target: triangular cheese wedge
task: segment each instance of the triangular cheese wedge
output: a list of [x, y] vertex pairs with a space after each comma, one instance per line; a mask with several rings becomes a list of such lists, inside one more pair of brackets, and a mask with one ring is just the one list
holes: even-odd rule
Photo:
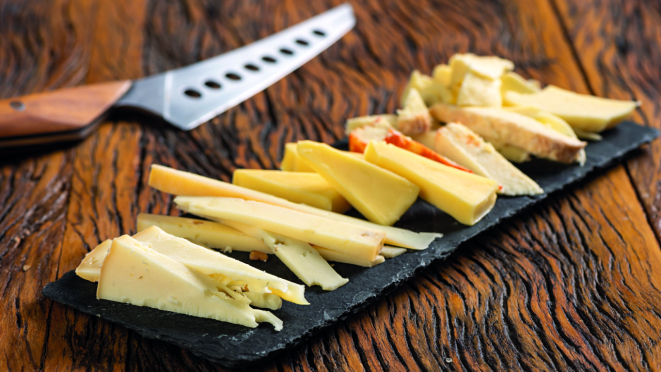
[[254, 328], [262, 321], [271, 322], [277, 331], [282, 329], [282, 321], [268, 312], [253, 309], [249, 307], [250, 300], [222, 283], [200, 272], [146, 247], [146, 245], [128, 236], [123, 236], [114, 240], [104, 261], [97, 290], [97, 298], [143, 306], [189, 315], [219, 320]]
[[474, 225], [492, 209], [496, 200], [497, 182], [486, 178], [452, 168], [383, 142], [371, 142], [366, 149], [365, 158], [368, 161], [398, 174], [417, 184], [420, 188], [420, 197], [453, 217], [458, 221], [467, 225]]
[[339, 151], [327, 145], [310, 141], [300, 141], [298, 147], [298, 151], [318, 173], [349, 201], [351, 205], [371, 221], [384, 225], [393, 225], [415, 201], [420, 190], [417, 186], [403, 178], [391, 172], [369, 163], [346, 155]]
[[94, 249], [88, 253], [86, 255], [75, 271], [78, 276], [86, 280], [93, 282], [98, 282], [100, 273], [103, 262], [112, 244], [112, 240], [108, 239], [100, 244]]
[[268, 170], [246, 169], [236, 169], [233, 175], [233, 184], [240, 186], [274, 195], [285, 199], [295, 203], [302, 203], [314, 207], [339, 213], [343, 213], [349, 210], [351, 207], [347, 201], [326, 181], [319, 175], [315, 173], [305, 172], [291, 172]]

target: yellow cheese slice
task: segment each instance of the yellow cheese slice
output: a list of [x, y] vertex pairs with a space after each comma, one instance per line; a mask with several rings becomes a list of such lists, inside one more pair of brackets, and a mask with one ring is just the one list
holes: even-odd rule
[[502, 83], [501, 90], [501, 94], [504, 96], [506, 92], [511, 91], [527, 94], [534, 93], [538, 92], [540, 90], [539, 86], [539, 82], [534, 83], [531, 81], [526, 80], [518, 74], [514, 72], [506, 72], [501, 78]]
[[[418, 187], [404, 178], [367, 162], [346, 155], [334, 149], [327, 145], [310, 141], [301, 141], [298, 145], [299, 154], [306, 159], [311, 166], [339, 192], [348, 200], [350, 204], [369, 220], [384, 225], [393, 225], [415, 201], [419, 191]], [[327, 248], [332, 248], [322, 244], [318, 244]]]
[[452, 168], [383, 142], [372, 141], [365, 150], [365, 160], [405, 177], [420, 187], [420, 197], [447, 213], [463, 224], [473, 225], [485, 216], [493, 207], [496, 200], [497, 182], [489, 179]]
[[558, 116], [564, 120], [573, 127], [585, 131], [598, 133], [614, 126], [632, 113], [638, 106], [638, 102], [616, 100], [575, 93], [551, 85], [534, 94], [522, 94], [510, 91], [505, 94], [504, 99], [509, 105], [530, 106], [538, 107], [542, 110]]
[[429, 76], [422, 74], [417, 70], [414, 70], [411, 74], [409, 80], [402, 93], [400, 102], [402, 107], [406, 106], [406, 101], [411, 89], [416, 89], [419, 93], [426, 105], [432, 105], [439, 102], [454, 103], [454, 98], [449, 88], [445, 85]]
[[280, 168], [284, 171], [299, 172], [315, 172], [312, 168], [308, 166], [304, 160], [300, 158], [297, 152], [297, 143], [286, 143], [285, 146], [285, 152], [281, 164]]
[[369, 260], [374, 260], [383, 246], [385, 238], [384, 232], [312, 215], [265, 203], [234, 198], [212, 197], [196, 197], [178, 196], [173, 200], [178, 207], [187, 212], [222, 222], [233, 221], [251, 225], [272, 232], [276, 231], [282, 235], [358, 257], [362, 257]]
[[[347, 283], [348, 279], [342, 278], [314, 248], [309, 244], [305, 242], [287, 237], [246, 224], [234, 221], [226, 221], [227, 224], [235, 228], [256, 239], [261, 240], [274, 251], [275, 254], [296, 276], [308, 286], [319, 285], [325, 290], [332, 291]], [[272, 292], [278, 294], [277, 289]]]
[[340, 194], [326, 181], [319, 174], [307, 172], [291, 172], [267, 170], [243, 169], [237, 169], [233, 175], [233, 184], [269, 194], [288, 200], [295, 203], [302, 203], [314, 207], [339, 213], [343, 213], [349, 210], [351, 207], [344, 197]]
[[215, 222], [189, 218], [170, 216], [140, 213], [137, 218], [137, 231], [140, 232], [152, 226], [157, 226], [164, 231], [175, 236], [186, 239], [196, 244], [206, 247], [221, 250], [224, 252], [230, 252], [234, 250], [246, 252], [257, 251], [268, 253], [272, 253], [271, 249], [265, 246], [263, 242], [254, 239], [228, 226]]
[[149, 179], [149, 185], [160, 191], [176, 195], [205, 196], [217, 196], [241, 198], [247, 200], [254, 200], [276, 205], [310, 214], [369, 228], [384, 231], [386, 235], [386, 243], [412, 249], [426, 249], [433, 240], [442, 236], [442, 234], [434, 233], [416, 233], [409, 230], [387, 226], [382, 226], [360, 219], [319, 209], [302, 204], [297, 204], [274, 196], [194, 174], [154, 164], [151, 168]]
[[94, 249], [88, 253], [76, 269], [75, 272], [79, 277], [92, 282], [98, 282], [100, 273], [103, 262], [112, 244], [112, 240], [109, 239], [101, 243]]
[[146, 247], [146, 245], [128, 236], [123, 236], [114, 240], [104, 261], [97, 290], [97, 298], [143, 306], [189, 315], [219, 320], [254, 328], [258, 322], [269, 322], [278, 330], [282, 330], [282, 321], [269, 312], [253, 309], [249, 307], [250, 300], [222, 283], [200, 272]]
[[498, 107], [502, 107], [501, 84], [501, 79], [492, 80], [492, 79], [483, 77], [475, 73], [469, 71], [465, 75], [458, 92], [456, 104], [460, 106], [475, 106]]
[[432, 75], [434, 80], [439, 83], [445, 87], [449, 88], [451, 86], [452, 76], [452, 70], [450, 66], [445, 64], [438, 64], [434, 69]]
[[402, 254], [406, 252], [406, 249], [404, 248], [388, 246], [384, 246], [380, 254], [381, 255], [386, 258], [393, 258]]
[[318, 251], [323, 258], [327, 261], [337, 262], [350, 264], [365, 267], [372, 267], [381, 263], [382, 263], [386, 260], [382, 255], [378, 255], [376, 259], [371, 261], [366, 259], [349, 255], [339, 252], [327, 249], [317, 246], [313, 246], [314, 249]]
[[468, 53], [466, 54], [456, 54], [451, 57], [449, 61], [452, 73], [451, 80], [451, 84], [454, 88], [461, 83], [468, 72], [472, 72], [486, 78], [493, 80], [499, 79], [505, 72], [513, 70], [514, 66], [512, 62], [495, 56], [478, 56], [474, 54]]

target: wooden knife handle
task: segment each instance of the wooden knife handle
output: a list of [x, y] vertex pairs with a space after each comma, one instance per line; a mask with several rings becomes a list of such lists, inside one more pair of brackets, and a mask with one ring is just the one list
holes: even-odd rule
[[56, 138], [60, 135], [81, 130], [94, 122], [98, 118], [120, 98], [124, 95], [131, 86], [131, 81], [127, 80], [68, 88], [47, 92], [28, 95], [4, 100], [0, 100], [0, 141], [38, 137], [49, 137]]

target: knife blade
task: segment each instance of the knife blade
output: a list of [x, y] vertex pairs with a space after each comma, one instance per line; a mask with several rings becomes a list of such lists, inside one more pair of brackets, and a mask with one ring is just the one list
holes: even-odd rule
[[0, 148], [6, 148], [81, 139], [88, 135], [108, 110], [114, 107], [126, 107], [138, 109], [162, 117], [165, 121], [182, 130], [190, 130], [246, 100], [282, 78], [326, 49], [354, 27], [355, 19], [351, 5], [344, 4], [275, 34], [240, 48], [187, 66], [132, 81], [120, 81], [69, 88], [8, 99], [0, 101]]

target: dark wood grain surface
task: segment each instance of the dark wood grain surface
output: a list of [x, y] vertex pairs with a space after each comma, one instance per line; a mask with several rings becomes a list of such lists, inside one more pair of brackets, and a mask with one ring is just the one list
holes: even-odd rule
[[[225, 180], [235, 168], [276, 168], [285, 142], [308, 138], [331, 143], [341, 138], [346, 117], [394, 111], [411, 69], [426, 72], [458, 51], [500, 55], [514, 61], [520, 74], [583, 93], [642, 101], [633, 120], [661, 128], [661, 4], [642, 0], [376, 1], [352, 2], [358, 19], [356, 28], [324, 53], [255, 97], [191, 132], [180, 132], [149, 118], [120, 114], [103, 123], [91, 137], [76, 145], [19, 155], [0, 155], [0, 370], [219, 370], [223, 369], [165, 342], [145, 339], [127, 330], [45, 299], [40, 293], [43, 286], [76, 267], [85, 253], [103, 240], [134, 231], [137, 212], [177, 214], [170, 197], [145, 186], [150, 164], [158, 163]], [[446, 261], [435, 264], [372, 306], [259, 368], [277, 371], [343, 370], [661, 370], [661, 146], [657, 140], [624, 163], [551, 197], [548, 201], [468, 243]], [[40, 1], [0, 0], [0, 99], [64, 87], [145, 76], [214, 56], [276, 32], [337, 5], [340, 1], [68, 0]]]

